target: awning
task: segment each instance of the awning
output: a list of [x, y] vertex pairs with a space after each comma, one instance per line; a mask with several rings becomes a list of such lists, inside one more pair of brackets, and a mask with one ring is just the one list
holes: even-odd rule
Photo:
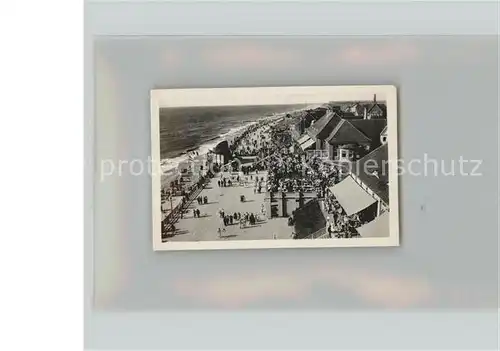
[[350, 175], [339, 183], [330, 188], [335, 197], [340, 204], [348, 215], [355, 214], [376, 202], [376, 200], [371, 196], [358, 184], [354, 180]]
[[362, 237], [388, 237], [390, 233], [389, 219], [390, 215], [389, 212], [385, 212], [373, 220], [362, 226], [356, 229], [361, 236]]
[[297, 142], [300, 144], [301, 144], [309, 140], [310, 139], [309, 135], [306, 134], [304, 135], [303, 136], [299, 138]]
[[300, 147], [303, 149], [301, 150], [305, 150], [312, 146], [316, 143], [314, 139], [309, 138], [309, 139], [300, 145]]

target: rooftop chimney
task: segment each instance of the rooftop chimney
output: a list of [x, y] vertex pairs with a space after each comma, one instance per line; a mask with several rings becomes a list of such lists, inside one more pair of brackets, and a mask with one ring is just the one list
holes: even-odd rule
[[374, 98], [373, 99], [375, 104], [376, 102], [376, 94], [374, 94]]

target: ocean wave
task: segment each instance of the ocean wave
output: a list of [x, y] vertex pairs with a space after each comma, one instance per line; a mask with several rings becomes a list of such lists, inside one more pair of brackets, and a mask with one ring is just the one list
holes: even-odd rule
[[182, 155], [172, 158], [165, 158], [161, 160], [161, 166], [162, 172], [166, 173], [170, 173], [176, 170], [183, 163], [187, 161], [191, 158], [197, 156], [203, 156], [207, 154], [217, 146], [221, 142], [225, 140], [229, 141], [233, 138], [237, 136], [239, 133], [253, 125], [258, 123], [257, 121], [253, 121], [240, 126], [231, 128], [230, 130], [225, 133], [221, 134], [217, 137], [211, 138], [205, 143], [197, 147], [186, 149]]

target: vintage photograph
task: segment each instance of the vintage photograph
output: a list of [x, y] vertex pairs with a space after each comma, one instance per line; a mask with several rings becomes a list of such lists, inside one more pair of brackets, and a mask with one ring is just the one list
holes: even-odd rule
[[152, 123], [152, 160], [158, 171], [152, 173], [153, 245], [155, 250], [222, 249], [316, 247], [399, 246], [399, 228], [397, 162], [397, 94], [394, 86], [324, 86], [318, 87], [235, 88], [152, 90], [151, 95]]

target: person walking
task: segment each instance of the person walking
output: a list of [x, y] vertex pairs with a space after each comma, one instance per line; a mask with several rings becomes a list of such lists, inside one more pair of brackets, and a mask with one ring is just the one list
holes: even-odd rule
[[250, 213], [249, 220], [250, 224], [253, 225], [255, 224], [255, 217], [253, 213], [251, 215]]

